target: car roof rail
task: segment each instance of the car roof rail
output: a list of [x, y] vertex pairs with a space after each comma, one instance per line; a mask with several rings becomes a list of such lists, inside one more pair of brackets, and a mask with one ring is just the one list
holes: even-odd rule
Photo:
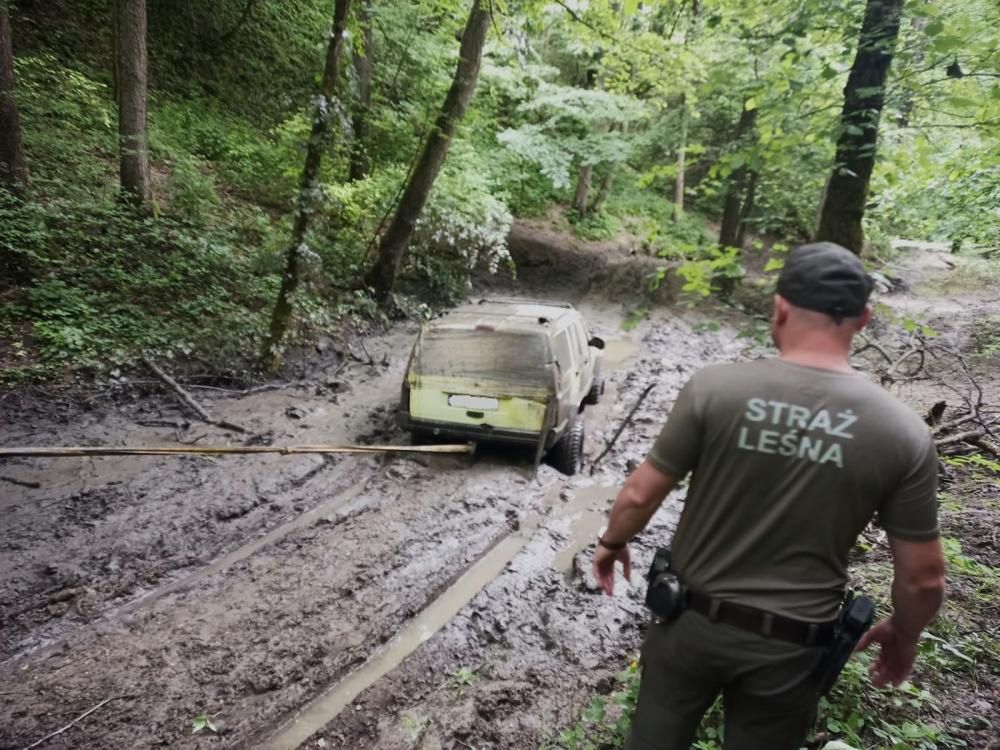
[[490, 303], [503, 304], [534, 305], [571, 309], [573, 305], [567, 302], [556, 302], [544, 300], [526, 298], [504, 297], [489, 297], [480, 299], [477, 304], [481, 305]]

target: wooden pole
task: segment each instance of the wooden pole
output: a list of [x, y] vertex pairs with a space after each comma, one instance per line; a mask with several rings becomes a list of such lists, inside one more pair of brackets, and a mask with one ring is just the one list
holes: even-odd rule
[[96, 446], [40, 447], [0, 447], [0, 458], [11, 457], [43, 457], [58, 458], [65, 457], [133, 455], [142, 456], [199, 455], [292, 454], [395, 453], [472, 454], [475, 450], [475, 443], [462, 444], [447, 444], [427, 446], [382, 446], [328, 445], [266, 446], [144, 446], [122, 447]]

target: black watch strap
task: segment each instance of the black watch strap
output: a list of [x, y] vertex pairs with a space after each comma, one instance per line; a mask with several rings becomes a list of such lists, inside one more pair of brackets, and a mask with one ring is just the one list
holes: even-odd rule
[[598, 538], [598, 545], [604, 547], [609, 550], [613, 551], [617, 551], [627, 547], [628, 541], [617, 543], [610, 542], [605, 540], [603, 536]]

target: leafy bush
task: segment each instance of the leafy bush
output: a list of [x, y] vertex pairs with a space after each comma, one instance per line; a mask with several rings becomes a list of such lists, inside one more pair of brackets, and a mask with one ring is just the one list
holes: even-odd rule
[[173, 218], [139, 217], [119, 205], [75, 200], [54, 200], [47, 204], [0, 202], [0, 254], [10, 259], [22, 285], [0, 309], [0, 325], [7, 330], [28, 330], [43, 362], [85, 367], [129, 362], [148, 349], [203, 357], [223, 366], [251, 351], [263, 325], [262, 312], [276, 295], [276, 280], [254, 274], [254, 255], [239, 251], [240, 241], [229, 231], [207, 229]]

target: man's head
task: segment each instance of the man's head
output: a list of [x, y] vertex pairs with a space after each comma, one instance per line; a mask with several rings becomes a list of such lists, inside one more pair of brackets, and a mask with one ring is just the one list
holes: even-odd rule
[[820, 242], [797, 247], [790, 252], [779, 277], [772, 319], [772, 333], [776, 346], [781, 350], [807, 342], [813, 347], [828, 344], [831, 350], [844, 350], [849, 347], [852, 337], [868, 323], [871, 313], [868, 303], [873, 284], [860, 259], [850, 251], [834, 243]]

